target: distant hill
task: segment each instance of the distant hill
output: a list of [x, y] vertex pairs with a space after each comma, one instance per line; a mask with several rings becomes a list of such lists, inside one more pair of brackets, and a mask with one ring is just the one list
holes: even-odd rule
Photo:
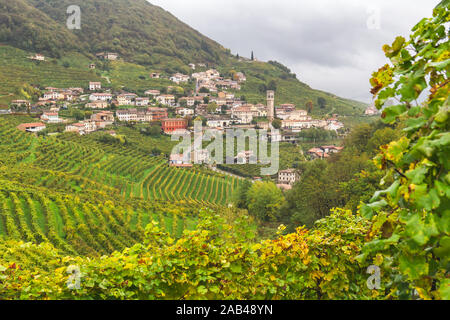
[[[200, 61], [215, 62], [225, 57], [228, 52], [223, 47], [188, 26], [166, 11], [143, 0], [0, 0], [0, 41], [28, 51], [36, 51], [55, 57], [60, 57], [66, 52], [75, 50], [86, 55], [91, 55], [104, 50], [116, 52], [130, 60], [136, 59], [142, 62], [152, 64], [160, 55], [173, 57], [188, 63], [192, 61]], [[67, 15], [66, 10], [71, 5], [78, 5], [81, 9], [81, 30], [70, 30], [66, 28]]]
[[[86, 86], [88, 79], [102, 80], [107, 85], [135, 90], [156, 87], [160, 88], [169, 85], [168, 81], [148, 79], [150, 71], [158, 71], [169, 75], [175, 72], [190, 73], [189, 63], [205, 63], [218, 69], [221, 73], [226, 74], [233, 70], [246, 72], [247, 81], [238, 95], [244, 95], [251, 103], [264, 102], [265, 95], [264, 88], [275, 82], [277, 89], [276, 103], [294, 103], [300, 108], [305, 108], [308, 101], [313, 101], [312, 114], [320, 116], [336, 113], [345, 116], [360, 117], [367, 105], [356, 101], [339, 98], [332, 94], [318, 91], [299, 81], [288, 68], [277, 62], [270, 63], [242, 61], [231, 55], [230, 51], [182, 22], [168, 12], [143, 0], [0, 0], [0, 45], [0, 58], [0, 77], [0, 105], [4, 104], [20, 95], [19, 87], [26, 83], [57, 86], [61, 85]], [[94, 71], [88, 70], [87, 65], [92, 62], [99, 63], [94, 54], [105, 51], [117, 52], [121, 60]], [[67, 15], [66, 10], [69, 5], [78, 5], [81, 9], [81, 30], [70, 30], [66, 27]], [[41, 53], [50, 58], [41, 64], [28, 61], [27, 56], [33, 53]]]

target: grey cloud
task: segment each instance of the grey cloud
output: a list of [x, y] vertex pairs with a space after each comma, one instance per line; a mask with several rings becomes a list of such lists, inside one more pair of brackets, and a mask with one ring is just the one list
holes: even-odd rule
[[[369, 78], [371, 73], [386, 62], [381, 49], [383, 44], [392, 42], [397, 35], [408, 35], [410, 29], [423, 17], [431, 15], [433, 8], [440, 0], [380, 0], [376, 1], [346, 0], [201, 0], [188, 1], [182, 0], [152, 0], [151, 3], [158, 5], [171, 12], [186, 23], [240, 55], [249, 56], [252, 49], [259, 60], [276, 60], [286, 65], [299, 75], [300, 79], [315, 88], [324, 90], [344, 97], [370, 101]], [[370, 15], [367, 10], [371, 7], [379, 8], [381, 29], [377, 30], [368, 30], [367, 21]]]

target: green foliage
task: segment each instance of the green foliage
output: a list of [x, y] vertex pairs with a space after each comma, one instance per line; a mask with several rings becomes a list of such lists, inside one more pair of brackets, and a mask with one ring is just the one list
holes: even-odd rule
[[283, 194], [279, 188], [272, 182], [266, 182], [256, 181], [247, 192], [246, 198], [247, 202], [247, 206], [249, 210], [249, 213], [253, 215], [261, 220], [266, 221], [276, 221], [279, 215], [279, 210], [284, 200]]
[[319, 128], [309, 128], [311, 129], [306, 129], [301, 131], [298, 135], [298, 137], [302, 139], [303, 141], [316, 142], [322, 142], [331, 140], [337, 138], [337, 135], [335, 131], [331, 131]]
[[306, 163], [300, 163], [299, 168], [302, 172], [301, 179], [286, 196], [286, 202], [281, 210], [283, 217], [282, 221], [292, 230], [299, 225], [313, 226], [315, 221], [328, 215], [331, 209], [335, 207], [344, 207], [355, 211], [360, 202], [369, 200], [382, 176], [370, 160], [377, 152], [381, 146], [400, 136], [399, 130], [395, 130], [380, 123], [370, 126], [365, 124], [356, 127], [346, 138], [344, 142], [344, 150], [326, 160], [317, 160]]
[[[199, 214], [202, 218], [197, 231], [186, 231], [181, 239], [175, 240], [153, 223], [147, 226], [144, 243], [99, 259], [64, 257], [49, 245], [43, 244], [38, 246], [10, 241], [6, 243], [0, 242], [0, 248], [6, 247], [10, 249], [0, 251], [0, 291], [3, 299], [112, 299], [116, 300], [131, 299], [246, 299], [250, 300], [277, 299], [362, 299], [377, 298], [379, 292], [367, 290], [365, 268], [357, 264], [353, 258], [361, 251], [364, 240], [363, 235], [369, 228], [366, 220], [353, 216], [349, 211], [337, 210], [328, 218], [318, 223], [316, 230], [310, 231], [299, 228], [295, 233], [272, 240], [257, 242], [249, 218], [244, 216], [228, 222], [214, 212], [206, 211]], [[80, 290], [70, 290], [67, 286], [69, 275], [66, 270], [71, 264], [81, 269]], [[38, 255], [38, 260], [32, 262], [31, 257]], [[39, 278], [33, 275], [39, 271]]]
[[[448, 101], [450, 89], [448, 77], [450, 72], [450, 44], [445, 24], [449, 21], [449, 1], [442, 1], [434, 10], [433, 17], [424, 19], [415, 26], [409, 41], [399, 36], [391, 46], [385, 45], [384, 50], [391, 63], [385, 66], [375, 73], [371, 81], [373, 88], [372, 92], [377, 95], [376, 106], [381, 109], [389, 98], [396, 98], [399, 105], [384, 108], [382, 118], [387, 123], [393, 123], [398, 120], [403, 124], [405, 136], [384, 146], [374, 161], [377, 167], [385, 173], [382, 184], [388, 186], [385, 190], [376, 192], [370, 202], [361, 206], [361, 213], [372, 221], [371, 232], [367, 234], [371, 241], [366, 244], [361, 260], [370, 258], [377, 254], [381, 257], [383, 271], [390, 276], [389, 289], [389, 297], [405, 299], [417, 297], [424, 299], [448, 299], [449, 275], [450, 197], [449, 160], [450, 156], [449, 111]], [[422, 105], [412, 103], [428, 88], [430, 92], [426, 100]]]

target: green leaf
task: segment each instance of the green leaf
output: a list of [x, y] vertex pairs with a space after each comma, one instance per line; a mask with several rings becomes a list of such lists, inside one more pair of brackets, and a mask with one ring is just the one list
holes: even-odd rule
[[385, 108], [382, 114], [382, 116], [383, 122], [387, 123], [391, 123], [395, 121], [398, 116], [406, 112], [407, 109], [405, 105], [395, 105], [397, 106], [393, 106]]
[[400, 269], [404, 274], [408, 275], [411, 280], [415, 280], [420, 278], [422, 276], [428, 274], [429, 267], [424, 256], [415, 255], [409, 256], [403, 255], [399, 257], [399, 265]]
[[443, 279], [441, 282], [441, 284], [439, 289], [439, 293], [442, 300], [450, 300], [450, 279]]
[[429, 168], [426, 167], [422, 165], [411, 171], [410, 171], [405, 174], [411, 181], [411, 183], [416, 184], [416, 185], [421, 184], [424, 180]]
[[448, 59], [443, 61], [437, 62], [432, 62], [427, 64], [428, 67], [433, 67], [440, 71], [444, 69], [448, 66], [450, 65], [450, 59]]
[[240, 273], [242, 272], [242, 268], [241, 264], [237, 263], [232, 263], [230, 267], [230, 268], [233, 273]]
[[197, 288], [197, 292], [201, 294], [201, 295], [205, 295], [208, 291], [205, 286], [200, 286]]

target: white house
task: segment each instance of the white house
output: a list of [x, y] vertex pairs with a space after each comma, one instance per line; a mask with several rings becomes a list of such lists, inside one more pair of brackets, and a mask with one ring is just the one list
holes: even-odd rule
[[300, 180], [300, 177], [298, 173], [295, 169], [289, 169], [285, 170], [279, 171], [278, 176], [278, 183], [281, 184], [285, 184], [292, 185], [296, 183], [296, 182]]
[[89, 90], [92, 91], [100, 90], [102, 86], [101, 83], [102, 82], [90, 82], [89, 85]]
[[207, 119], [207, 126], [213, 128], [222, 128], [229, 127], [233, 120], [224, 118], [209, 118], [211, 119]]
[[162, 95], [157, 97], [157, 101], [163, 105], [171, 106], [175, 106], [176, 101], [175, 100], [175, 96], [171, 95]]
[[158, 96], [160, 95], [160, 91], [158, 90], [154, 90], [150, 89], [152, 90], [148, 90], [143, 93], [148, 96], [152, 96], [153, 98]]
[[179, 115], [184, 116], [182, 117], [194, 115], [194, 110], [189, 108], [183, 107], [179, 107], [177, 108], [176, 109], [176, 114]]
[[178, 84], [182, 82], [188, 82], [190, 78], [188, 75], [186, 75], [179, 73], [177, 73], [170, 77], [170, 80]]
[[41, 115], [41, 120], [47, 123], [59, 123], [63, 122], [63, 120], [59, 118], [58, 112], [44, 112], [42, 116]]
[[30, 132], [35, 133], [43, 130], [46, 128], [45, 124], [41, 123], [22, 123], [24, 124], [20, 124], [17, 128], [22, 131]]
[[112, 98], [112, 94], [106, 93], [94, 93], [90, 95], [89, 98], [90, 101], [110, 101]]
[[150, 102], [150, 99], [148, 97], [144, 97], [142, 98], [136, 98], [135, 101], [135, 105], [138, 106], [148, 106]]

